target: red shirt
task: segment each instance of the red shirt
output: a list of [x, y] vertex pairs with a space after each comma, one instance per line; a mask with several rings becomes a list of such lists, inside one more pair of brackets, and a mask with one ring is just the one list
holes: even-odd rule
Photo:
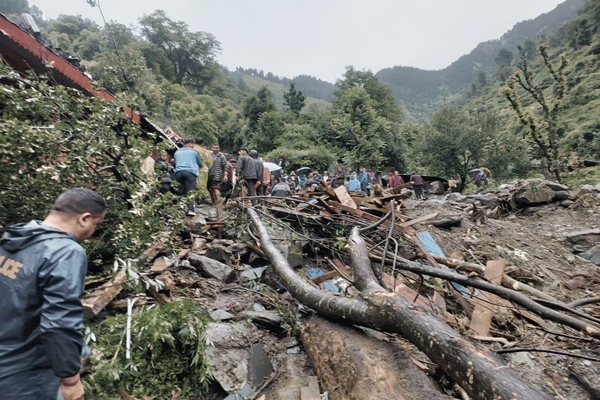
[[391, 188], [395, 188], [405, 183], [400, 175], [390, 175], [388, 186]]

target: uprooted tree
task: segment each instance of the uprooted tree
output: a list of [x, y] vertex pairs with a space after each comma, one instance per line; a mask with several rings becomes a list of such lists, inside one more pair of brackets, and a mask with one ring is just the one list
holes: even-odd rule
[[[401, 335], [415, 345], [474, 399], [512, 399], [516, 398], [545, 399], [550, 397], [509, 369], [499, 357], [484, 347], [470, 341], [428, 311], [387, 290], [380, 285], [372, 268], [370, 254], [357, 226], [353, 229], [347, 245], [354, 274], [353, 284], [360, 292], [360, 296], [349, 298], [330, 295], [310, 285], [297, 275], [272, 242], [267, 229], [255, 211], [247, 209], [260, 239], [262, 248], [282, 283], [296, 299], [327, 318], [348, 324], [354, 324]], [[570, 307], [551, 301], [537, 301], [517, 291], [492, 284], [484, 280], [434, 268], [395, 256], [396, 267], [476, 287], [488, 291], [522, 306], [543, 317], [568, 326], [595, 338], [600, 338], [600, 330], [595, 324], [556, 311], [547, 305], [565, 309]]]

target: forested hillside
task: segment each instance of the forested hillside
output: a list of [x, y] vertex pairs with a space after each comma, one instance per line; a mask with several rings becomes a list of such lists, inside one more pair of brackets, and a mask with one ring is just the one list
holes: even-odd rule
[[423, 122], [428, 121], [431, 116], [445, 101], [469, 90], [471, 85], [482, 79], [494, 79], [498, 69], [509, 64], [516, 56], [517, 51], [516, 46], [521, 45], [535, 48], [535, 42], [556, 31], [568, 21], [575, 17], [577, 11], [585, 4], [587, 0], [567, 0], [548, 13], [543, 14], [532, 20], [523, 21], [518, 23], [500, 38], [481, 43], [468, 54], [461, 57], [446, 68], [435, 71], [430, 71], [404, 66], [396, 66], [380, 70], [375, 74], [379, 79], [391, 87], [395, 98], [403, 108], [410, 119]]

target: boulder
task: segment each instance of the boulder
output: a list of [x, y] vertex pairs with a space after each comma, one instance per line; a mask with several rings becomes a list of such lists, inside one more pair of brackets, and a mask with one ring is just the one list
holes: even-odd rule
[[487, 193], [483, 194], [477, 194], [469, 197], [479, 202], [482, 206], [487, 207], [494, 208], [499, 205], [499, 201], [498, 199], [494, 194], [490, 193]]
[[188, 260], [193, 267], [204, 277], [212, 278], [224, 282], [229, 281], [232, 276], [234, 271], [232, 267], [210, 258], [192, 253], [188, 255]]
[[597, 246], [592, 247], [584, 252], [580, 253], [579, 256], [595, 264], [600, 266], [600, 245], [595, 245]]
[[[528, 207], [534, 205], [538, 205], [547, 204], [558, 199], [563, 200], [566, 198], [563, 192], [568, 192], [568, 187], [551, 181], [540, 179], [533, 179], [522, 182], [513, 193], [513, 199], [515, 204], [519, 207]], [[557, 192], [561, 192], [561, 194], [557, 198]]]
[[429, 190], [431, 194], [433, 194], [440, 195], [445, 193], [445, 189], [444, 184], [440, 181], [434, 181], [429, 184], [430, 188]]

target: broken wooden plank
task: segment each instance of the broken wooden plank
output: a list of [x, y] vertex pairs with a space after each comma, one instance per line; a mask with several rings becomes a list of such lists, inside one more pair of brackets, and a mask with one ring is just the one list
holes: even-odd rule
[[84, 316], [87, 318], [96, 316], [122, 291], [122, 285], [127, 279], [125, 272], [119, 271], [114, 278], [93, 291], [88, 298], [83, 299], [82, 303], [84, 311]]
[[[474, 330], [478, 335], [488, 337], [491, 325], [494, 314], [498, 312], [498, 297], [490, 293], [480, 292], [476, 297], [480, 302], [476, 303], [470, 322], [470, 328]], [[484, 272], [484, 277], [490, 282], [496, 284], [501, 284], [507, 261], [503, 259], [491, 260], [487, 262]]]
[[315, 276], [312, 280], [315, 284], [319, 284], [325, 281], [338, 276], [341, 275], [335, 270], [331, 271], [329, 271], [322, 274], [323, 275]]
[[355, 209], [358, 207], [348, 192], [345, 186], [340, 186], [336, 188], [335, 187], [334, 191], [336, 195], [342, 205]]
[[332, 260], [328, 260], [334, 269], [345, 279], [350, 282], [352, 282], [353, 281], [352, 274], [350, 271], [340, 259], [336, 258]]
[[435, 212], [413, 219], [412, 219], [408, 221], [400, 223], [400, 225], [406, 227], [414, 225], [434, 218], [438, 216], [440, 212]]
[[397, 294], [402, 296], [407, 300], [413, 303], [432, 311], [431, 302], [425, 296], [421, 295], [415, 290], [405, 285], [403, 282], [395, 280], [394, 277], [384, 272], [382, 278], [382, 282], [385, 287], [393, 291]]
[[148, 260], [152, 260], [161, 253], [164, 248], [165, 244], [161, 241], [158, 241], [149, 248], [145, 250], [142, 252], [142, 256]]

